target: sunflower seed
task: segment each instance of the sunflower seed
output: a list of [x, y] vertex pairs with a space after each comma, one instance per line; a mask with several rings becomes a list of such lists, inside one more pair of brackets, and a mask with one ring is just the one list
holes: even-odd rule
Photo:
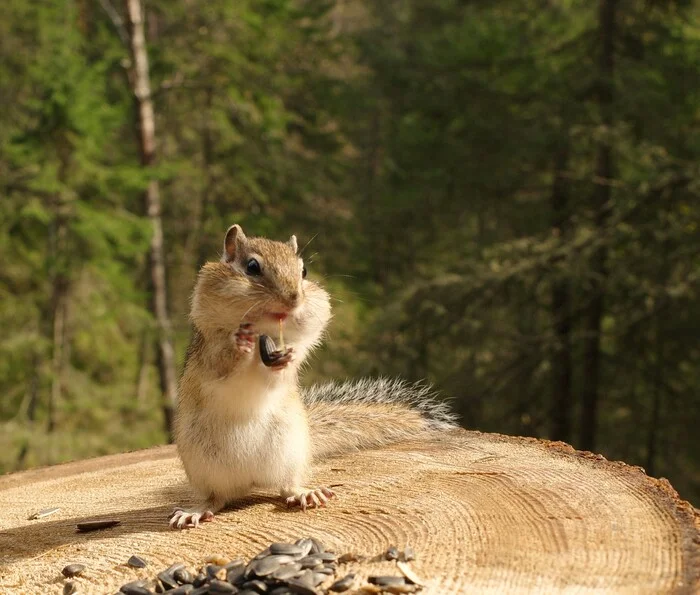
[[404, 577], [390, 576], [370, 576], [367, 581], [371, 584], [375, 584], [382, 587], [386, 586], [399, 585], [405, 584], [405, 581]]
[[181, 562], [177, 562], [179, 563], [174, 563], [165, 570], [165, 572], [169, 572], [172, 576], [177, 570], [183, 569], [185, 568], [185, 564]]
[[168, 569], [157, 574], [157, 577], [167, 590], [174, 589], [178, 587], [179, 585], [173, 575], [175, 571]]
[[401, 585], [388, 585], [382, 587], [383, 591], [390, 593], [393, 595], [397, 595], [409, 593], [414, 593], [422, 588], [417, 585], [403, 584]]
[[311, 539], [307, 538], [302, 539], [298, 540], [294, 543], [301, 548], [302, 552], [300, 557], [304, 557], [309, 554], [314, 544]]
[[190, 591], [188, 595], [206, 595], [209, 591], [209, 585], [202, 585], [204, 586], [197, 587]]
[[258, 553], [253, 559], [254, 560], [258, 560], [265, 557], [269, 556], [271, 553], [269, 546], [267, 548]]
[[195, 579], [194, 575], [185, 568], [177, 568], [173, 573], [173, 577], [176, 581], [182, 585], [188, 584], [192, 584]]
[[53, 508], [49, 508], [41, 510], [29, 516], [27, 520], [35, 520], [47, 517], [61, 510], [58, 506]]
[[238, 590], [236, 587], [227, 582], [216, 579], [212, 579], [209, 584], [209, 593], [226, 594], [232, 594], [237, 592]]
[[189, 593], [193, 592], [194, 588], [192, 584], [183, 584], [175, 589], [168, 591], [168, 595], [189, 595]]
[[207, 579], [206, 575], [200, 572], [194, 579], [192, 584], [194, 585], [195, 589], [202, 587], [206, 583], [208, 579]]
[[120, 591], [125, 595], [150, 595], [150, 591], [147, 587], [148, 583], [146, 580], [138, 580], [126, 584], [121, 586]]
[[302, 569], [302, 565], [299, 563], [295, 563], [289, 564], [283, 566], [272, 573], [272, 578], [283, 581], [296, 576]]
[[314, 538], [310, 538], [310, 539], [312, 543], [311, 553], [314, 554], [318, 554], [326, 551], [325, 546], [318, 540]]
[[77, 587], [76, 583], [72, 581], [69, 581], [64, 584], [63, 591], [63, 595], [72, 595], [77, 592]]
[[312, 582], [313, 586], [317, 586], [327, 580], [328, 576], [325, 574], [317, 572], [314, 572], [312, 576]]
[[229, 583], [234, 584], [242, 578], [244, 574], [245, 570], [245, 566], [235, 566], [227, 571], [226, 579]]
[[320, 591], [309, 585], [297, 579], [292, 579], [287, 582], [287, 585], [292, 592], [301, 595], [320, 595]]
[[259, 576], [266, 576], [284, 565], [297, 562], [295, 557], [288, 555], [270, 555], [270, 556], [255, 562], [255, 573]]
[[259, 350], [261, 359], [264, 365], [268, 366], [272, 366], [279, 357], [279, 352], [277, 355], [277, 359], [273, 354], [279, 351], [273, 339], [267, 335], [259, 335]]
[[242, 584], [242, 589], [247, 589], [255, 591], [261, 594], [266, 594], [268, 591], [268, 585], [264, 582], [260, 580], [253, 580]]
[[269, 547], [272, 554], [278, 555], [282, 554], [301, 557], [303, 555], [303, 548], [298, 545], [294, 544], [284, 543], [272, 543]]
[[62, 573], [65, 577], [69, 578], [80, 575], [85, 570], [86, 566], [82, 564], [78, 564], [74, 563], [68, 565], [63, 568]]
[[424, 586], [425, 582], [420, 579], [412, 569], [409, 564], [400, 561], [396, 563], [399, 570], [410, 583], [421, 586]]
[[201, 570], [206, 574], [208, 578], [215, 578], [216, 573], [223, 567], [215, 564], [210, 564], [208, 563], [203, 566]]
[[224, 567], [214, 564], [208, 564], [205, 568], [205, 572], [208, 578], [211, 580], [213, 579], [226, 580], [227, 571]]
[[271, 574], [280, 568], [283, 565], [274, 557], [270, 556], [265, 558], [252, 562], [250, 566], [251, 572], [249, 573], [247, 568], [245, 575], [247, 577], [254, 574], [260, 577], [266, 576]]
[[81, 522], [77, 524], [77, 532], [88, 532], [112, 527], [117, 526], [121, 524], [121, 520], [112, 519], [107, 520], [90, 520]]
[[314, 584], [313, 574], [314, 574], [312, 570], [308, 569], [301, 572], [295, 580], [304, 584], [308, 586], [313, 586]]
[[126, 563], [131, 567], [136, 568], [144, 568], [147, 566], [147, 562], [142, 558], [133, 554]]
[[329, 588], [330, 591], [339, 592], [343, 592], [349, 590], [352, 586], [354, 582], [355, 576], [354, 574], [349, 574], [344, 577], [333, 583]]
[[224, 567], [228, 570], [239, 567], [245, 567], [245, 562], [242, 558], [238, 558], [231, 561], [224, 565]]
[[299, 560], [299, 564], [300, 563], [304, 569], [309, 568], [314, 568], [323, 565], [323, 561], [315, 555], [311, 555], [306, 557]]

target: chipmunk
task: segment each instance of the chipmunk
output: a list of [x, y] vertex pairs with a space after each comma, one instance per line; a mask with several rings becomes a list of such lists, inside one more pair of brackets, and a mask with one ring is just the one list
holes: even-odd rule
[[[312, 460], [358, 449], [374, 447], [418, 435], [428, 430], [453, 428], [455, 422], [446, 405], [432, 398], [428, 387], [383, 379], [322, 385], [303, 390], [299, 386], [299, 369], [311, 350], [320, 343], [331, 317], [330, 295], [308, 276], [294, 235], [286, 243], [246, 236], [239, 225], [232, 225], [225, 234], [223, 254], [219, 262], [208, 262], [201, 268], [192, 297], [190, 318], [194, 329], [180, 386], [174, 424], [174, 437], [188, 480], [203, 501], [195, 510], [175, 509], [169, 521], [172, 528], [196, 527], [200, 522], [209, 520], [229, 502], [244, 496], [254, 488], [277, 490], [289, 506], [297, 505], [302, 509], [323, 506], [336, 494], [326, 487], [308, 488], [306, 482]], [[269, 354], [264, 365], [255, 340], [262, 335], [275, 336], [283, 326], [287, 347]]]

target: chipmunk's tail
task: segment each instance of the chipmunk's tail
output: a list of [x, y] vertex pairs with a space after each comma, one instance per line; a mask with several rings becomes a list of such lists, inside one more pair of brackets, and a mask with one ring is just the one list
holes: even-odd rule
[[340, 383], [332, 383], [311, 387], [301, 393], [307, 409], [313, 448], [313, 458], [318, 459], [327, 456], [376, 447], [420, 436], [430, 431], [451, 429], [457, 426], [455, 417], [446, 403], [437, 399], [430, 386], [420, 383], [411, 384], [403, 381], [379, 378]]

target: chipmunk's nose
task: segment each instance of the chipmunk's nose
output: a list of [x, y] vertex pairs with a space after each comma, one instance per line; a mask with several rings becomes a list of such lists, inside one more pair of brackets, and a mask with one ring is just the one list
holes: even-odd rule
[[298, 305], [299, 301], [299, 292], [297, 291], [293, 291], [288, 294], [287, 299], [288, 303], [291, 307], [295, 307]]

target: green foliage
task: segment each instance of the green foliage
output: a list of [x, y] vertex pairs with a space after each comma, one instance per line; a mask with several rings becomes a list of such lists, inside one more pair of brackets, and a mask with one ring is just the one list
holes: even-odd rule
[[[599, 291], [603, 292], [598, 450], [668, 477], [685, 498], [700, 499], [700, 413], [699, 204], [700, 7], [697, 1], [617, 2], [611, 113], [603, 114], [598, 4], [582, 0], [465, 2], [460, 0], [359, 1], [249, 0], [170, 1], [147, 2], [148, 46], [158, 145], [156, 170], [162, 193], [170, 307], [180, 363], [189, 337], [187, 301], [198, 265], [218, 254], [223, 230], [237, 221], [250, 233], [282, 238], [297, 233], [311, 272], [333, 291], [336, 314], [327, 345], [316, 355], [306, 381], [376, 373], [428, 379], [454, 400], [468, 428], [551, 437], [554, 395], [562, 349], [571, 354], [570, 403], [573, 445], [579, 441], [580, 396], [587, 372], [585, 316]], [[141, 195], [148, 181], [140, 167], [128, 80], [129, 54], [103, 1], [9, 1], [0, 26], [0, 242], [5, 265], [0, 270], [0, 391], [0, 471], [141, 446], [164, 441], [147, 280], [148, 226]], [[63, 290], [68, 303], [56, 429], [45, 437], [55, 370], [55, 309]], [[600, 146], [612, 146], [613, 178], [596, 178]], [[593, 198], [601, 184], [611, 185], [611, 201], [599, 209]], [[563, 286], [568, 297], [565, 315], [552, 296]], [[595, 264], [601, 247], [607, 255], [603, 270]], [[562, 344], [561, 321], [569, 326], [568, 344]], [[564, 191], [563, 212], [554, 205], [559, 190]]]

